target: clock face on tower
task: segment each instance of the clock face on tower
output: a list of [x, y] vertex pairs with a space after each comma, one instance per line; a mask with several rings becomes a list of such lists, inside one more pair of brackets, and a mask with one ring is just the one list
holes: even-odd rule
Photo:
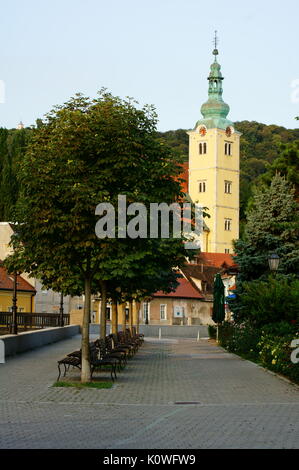
[[226, 133], [227, 137], [229, 137], [233, 134], [234, 130], [235, 129], [231, 126], [228, 126], [226, 129]]
[[205, 126], [201, 126], [199, 130], [199, 133], [202, 135], [200, 136], [205, 136], [207, 131], [206, 127]]

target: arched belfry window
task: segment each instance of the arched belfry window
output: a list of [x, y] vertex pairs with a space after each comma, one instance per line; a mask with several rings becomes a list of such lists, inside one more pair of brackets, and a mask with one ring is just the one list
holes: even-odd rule
[[232, 143], [228, 142], [225, 142], [225, 155], [227, 155], [231, 156], [232, 154]]
[[199, 145], [199, 154], [202, 155], [207, 153], [207, 143], [205, 142], [201, 142]]

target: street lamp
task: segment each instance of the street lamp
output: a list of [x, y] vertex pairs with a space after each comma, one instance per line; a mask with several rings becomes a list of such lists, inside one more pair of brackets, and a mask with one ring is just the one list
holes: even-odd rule
[[12, 318], [11, 333], [17, 335], [18, 333], [17, 313], [17, 273], [15, 270], [14, 275], [13, 289], [13, 293], [12, 304], [13, 302], [12, 309]]
[[63, 327], [64, 325], [64, 301], [63, 292], [61, 292], [60, 297], [60, 326]]
[[273, 254], [269, 255], [268, 260], [270, 271], [275, 272], [278, 270], [279, 263], [280, 261], [280, 257], [275, 253], [271, 253]]

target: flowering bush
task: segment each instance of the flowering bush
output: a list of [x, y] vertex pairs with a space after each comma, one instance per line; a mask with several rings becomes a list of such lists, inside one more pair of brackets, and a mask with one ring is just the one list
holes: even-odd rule
[[221, 345], [231, 352], [241, 355], [241, 356], [254, 361], [267, 368], [285, 376], [299, 384], [299, 363], [295, 364], [291, 361], [291, 357], [292, 349], [290, 345], [293, 339], [299, 338], [298, 325], [283, 322], [266, 325], [262, 328], [258, 329], [253, 327], [247, 323], [241, 325], [225, 322], [219, 329], [219, 341]]

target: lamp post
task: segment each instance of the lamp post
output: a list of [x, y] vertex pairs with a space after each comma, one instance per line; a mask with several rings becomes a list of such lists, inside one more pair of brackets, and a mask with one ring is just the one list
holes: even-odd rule
[[280, 257], [275, 253], [273, 253], [269, 255], [268, 258], [269, 267], [271, 272], [276, 272], [278, 269], [279, 263], [280, 261]]
[[63, 327], [64, 325], [64, 307], [63, 292], [61, 292], [60, 297], [60, 326]]
[[17, 314], [17, 273], [15, 270], [14, 275], [13, 289], [12, 308], [12, 318], [11, 333], [17, 335], [18, 333]]

